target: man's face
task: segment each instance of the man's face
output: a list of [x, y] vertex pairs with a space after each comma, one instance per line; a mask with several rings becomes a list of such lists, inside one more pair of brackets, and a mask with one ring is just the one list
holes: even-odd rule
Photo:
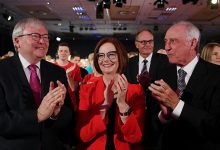
[[19, 36], [14, 38], [14, 41], [18, 51], [21, 55], [31, 63], [36, 63], [46, 56], [48, 49], [49, 45], [48, 32], [46, 28], [44, 26], [36, 24], [27, 24], [25, 28], [22, 35]]
[[70, 52], [69, 47], [65, 46], [59, 46], [58, 49], [58, 55], [60, 60], [64, 61], [68, 61], [68, 57], [70, 56]]
[[135, 42], [136, 47], [139, 51], [140, 55], [145, 58], [149, 56], [152, 52], [154, 48], [154, 45], [153, 36], [150, 32], [146, 31], [144, 31], [140, 33], [137, 38]]
[[170, 63], [176, 64], [180, 66], [184, 66], [190, 62], [196, 55], [196, 50], [195, 50], [197, 42], [195, 39], [190, 40], [188, 39], [187, 38], [187, 31], [185, 26], [183, 25], [175, 25], [168, 29], [168, 30], [165, 36], [165, 47], [167, 54]]

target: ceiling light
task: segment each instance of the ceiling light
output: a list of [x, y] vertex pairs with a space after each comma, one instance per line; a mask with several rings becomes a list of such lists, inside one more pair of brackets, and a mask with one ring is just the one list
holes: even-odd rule
[[211, 9], [218, 9], [219, 4], [219, 0], [208, 0], [208, 5], [209, 5]]
[[110, 9], [111, 1], [109, 0], [103, 0], [103, 8], [108, 9]]
[[124, 3], [125, 4], [126, 4], [126, 0], [113, 0], [113, 5], [114, 3], [116, 7], [122, 7]]
[[69, 25], [69, 30], [72, 34], [74, 31], [74, 26], [73, 25]]
[[167, 4], [169, 3], [165, 0], [156, 0], [154, 3], [154, 5], [157, 5], [157, 8], [164, 8], [165, 4]]
[[174, 12], [178, 9], [175, 7], [167, 7], [166, 10], [166, 12]]
[[72, 6], [73, 11], [77, 13], [78, 12], [85, 12], [85, 9], [81, 6], [74, 6], [73, 8]]
[[96, 8], [96, 18], [99, 19], [103, 19], [104, 18], [103, 11], [103, 1], [99, 2], [98, 1]]
[[61, 39], [60, 37], [56, 37], [56, 39], [58, 42], [62, 40]]
[[3, 18], [8, 21], [12, 21], [13, 19], [13, 17], [6, 12], [2, 14]]
[[183, 5], [184, 4], [188, 4], [186, 3], [192, 2], [193, 5], [197, 4], [198, 0], [182, 0]]

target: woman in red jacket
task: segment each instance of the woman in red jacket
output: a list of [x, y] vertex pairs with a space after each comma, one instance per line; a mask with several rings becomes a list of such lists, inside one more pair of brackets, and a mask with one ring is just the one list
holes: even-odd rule
[[137, 84], [129, 84], [123, 72], [126, 67], [128, 59], [127, 57], [127, 53], [123, 45], [115, 38], [103, 38], [98, 43], [94, 51], [94, 66], [98, 73], [103, 74], [92, 82], [88, 82], [81, 85], [80, 90], [80, 98], [78, 114], [78, 131], [81, 142], [77, 149], [100, 150], [133, 150], [142, 149], [140, 142], [142, 137], [144, 122], [145, 103], [144, 100], [144, 92], [141, 86]]

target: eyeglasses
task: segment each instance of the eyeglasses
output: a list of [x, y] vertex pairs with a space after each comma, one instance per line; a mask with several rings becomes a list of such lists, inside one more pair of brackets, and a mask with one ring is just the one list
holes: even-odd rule
[[147, 45], [147, 43], [152, 44], [153, 44], [154, 40], [153, 42], [153, 39], [150, 40], [146, 41], [148, 40], [137, 41], [139, 40], [135, 40], [143, 45]]
[[106, 53], [97, 53], [97, 55], [96, 56], [99, 61], [103, 61], [105, 58], [105, 56], [109, 57], [107, 58], [111, 60], [115, 60], [117, 57], [117, 52], [115, 51], [109, 51], [109, 52], [105, 54]]
[[48, 42], [49, 41], [49, 37], [48, 34], [44, 34], [42, 35], [38, 33], [29, 33], [31, 34], [26, 34], [20, 35], [17, 37], [30, 36], [31, 36], [34, 41], [38, 41], [42, 38], [44, 41]]

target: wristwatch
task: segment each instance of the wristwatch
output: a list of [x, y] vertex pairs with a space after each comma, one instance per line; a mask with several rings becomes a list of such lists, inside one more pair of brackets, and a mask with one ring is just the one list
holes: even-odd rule
[[131, 107], [129, 107], [127, 111], [123, 113], [119, 112], [120, 116], [129, 116], [130, 115], [132, 111]]

